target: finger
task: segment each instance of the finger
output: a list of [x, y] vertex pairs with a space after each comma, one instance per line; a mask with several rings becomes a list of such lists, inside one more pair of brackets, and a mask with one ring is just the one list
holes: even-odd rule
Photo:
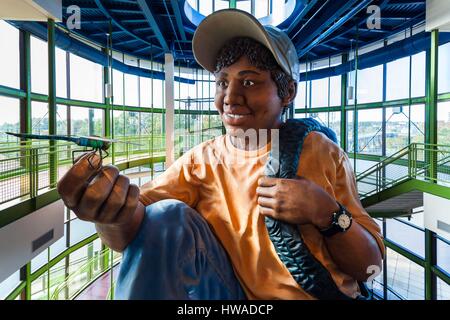
[[276, 204], [276, 200], [274, 198], [262, 197], [258, 197], [258, 204], [261, 206], [273, 209], [275, 209]]
[[268, 187], [275, 186], [277, 182], [278, 178], [273, 178], [265, 176], [264, 176], [260, 178], [259, 178], [258, 182], [258, 186], [263, 187]]
[[84, 152], [82, 153], [73, 160], [73, 163], [76, 164], [81, 158], [86, 157], [87, 157], [92, 154], [92, 151], [87, 151], [89, 152]]
[[[57, 185], [57, 189], [62, 199], [68, 208], [75, 208], [90, 180], [98, 171], [97, 167], [100, 162], [100, 157], [91, 153], [87, 153], [82, 156], [65, 174], [59, 181]], [[94, 166], [93, 168], [89, 163], [89, 159]]]
[[275, 190], [276, 186], [271, 186], [273, 187], [257, 187], [256, 192], [258, 196], [260, 196], [272, 198], [275, 196]]
[[133, 215], [138, 205], [139, 199], [140, 191], [139, 187], [134, 184], [130, 184], [128, 190], [128, 192], [126, 200], [124, 205], [116, 216], [115, 223], [120, 224], [122, 224], [130, 220]]
[[100, 207], [98, 218], [97, 216], [97, 221], [101, 223], [111, 223], [115, 221], [117, 215], [126, 202], [126, 200], [130, 183], [128, 178], [122, 175], [119, 175], [113, 187], [111, 192], [101, 208]]
[[95, 220], [100, 208], [109, 195], [119, 174], [118, 169], [113, 166], [109, 165], [103, 167], [99, 173], [92, 181], [87, 187], [78, 204], [76, 213], [82, 218], [90, 220]]
[[275, 211], [271, 208], [266, 207], [262, 206], [259, 206], [259, 210], [260, 214], [274, 218], [276, 217], [276, 215]]

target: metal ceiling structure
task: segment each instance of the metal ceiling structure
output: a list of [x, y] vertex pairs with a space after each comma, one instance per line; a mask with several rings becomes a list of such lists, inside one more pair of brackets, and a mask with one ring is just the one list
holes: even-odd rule
[[[424, 21], [425, 17], [425, 0], [297, 0], [294, 12], [283, 22], [278, 27], [286, 31], [295, 44], [300, 60], [313, 60], [331, 56], [348, 51], [357, 40], [359, 47], [378, 41]], [[81, 29], [71, 31], [79, 34], [102, 46], [106, 45], [107, 35], [111, 27], [113, 49], [145, 59], [152, 58], [157, 61], [163, 61], [165, 52], [172, 52], [178, 63], [195, 66], [191, 49], [191, 40], [196, 27], [187, 17], [184, 8], [186, 0], [63, 0], [63, 21], [60, 25], [64, 27], [71, 14], [66, 8], [76, 4], [81, 10]], [[372, 5], [378, 6], [380, 14], [380, 28], [371, 29], [368, 22], [372, 13], [367, 8]]]

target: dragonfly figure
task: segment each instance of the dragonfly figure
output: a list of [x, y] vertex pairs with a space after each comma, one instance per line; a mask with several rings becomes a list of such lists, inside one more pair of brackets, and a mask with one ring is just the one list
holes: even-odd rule
[[[88, 156], [88, 161], [92, 168], [94, 168], [91, 161], [98, 150], [101, 159], [98, 167], [101, 167], [103, 159], [107, 157], [109, 154], [107, 150], [109, 149], [112, 143], [120, 143], [138, 145], [140, 146], [140, 144], [122, 141], [113, 139], [109, 139], [96, 136], [79, 136], [57, 135], [43, 135], [23, 133], [19, 133], [5, 132], [6, 134], [26, 139], [52, 140], [63, 141], [67, 141], [72, 142], [79, 146], [91, 148], [91, 153], [89, 157]], [[72, 153], [72, 159], [75, 163], [75, 153], [80, 152], [84, 152], [79, 150], [73, 150]]]

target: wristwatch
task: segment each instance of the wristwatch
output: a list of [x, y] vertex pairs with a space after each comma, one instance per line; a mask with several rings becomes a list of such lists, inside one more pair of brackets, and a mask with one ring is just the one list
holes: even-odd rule
[[325, 229], [319, 230], [319, 231], [322, 235], [326, 237], [330, 237], [336, 234], [337, 233], [341, 233], [346, 231], [351, 227], [352, 221], [352, 216], [351, 214], [344, 206], [337, 202], [337, 203], [339, 207], [338, 211], [334, 212], [332, 216], [332, 221], [331, 226]]

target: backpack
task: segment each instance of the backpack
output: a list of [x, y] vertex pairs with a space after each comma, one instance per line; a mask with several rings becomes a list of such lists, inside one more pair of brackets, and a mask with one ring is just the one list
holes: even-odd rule
[[[265, 216], [265, 224], [272, 242], [279, 257], [296, 281], [307, 293], [320, 300], [352, 300], [354, 299], [341, 292], [333, 280], [329, 272], [311, 253], [302, 238], [298, 226]], [[272, 148], [265, 166], [265, 174], [270, 177], [292, 179], [296, 177], [301, 153], [305, 138], [310, 132], [315, 131], [323, 133], [336, 144], [337, 142], [336, 134], [330, 129], [322, 125], [317, 121], [311, 118], [303, 119], [288, 119], [280, 128], [278, 141], [272, 141]], [[372, 296], [363, 282], [358, 282], [362, 294], [356, 300], [370, 300]]]

